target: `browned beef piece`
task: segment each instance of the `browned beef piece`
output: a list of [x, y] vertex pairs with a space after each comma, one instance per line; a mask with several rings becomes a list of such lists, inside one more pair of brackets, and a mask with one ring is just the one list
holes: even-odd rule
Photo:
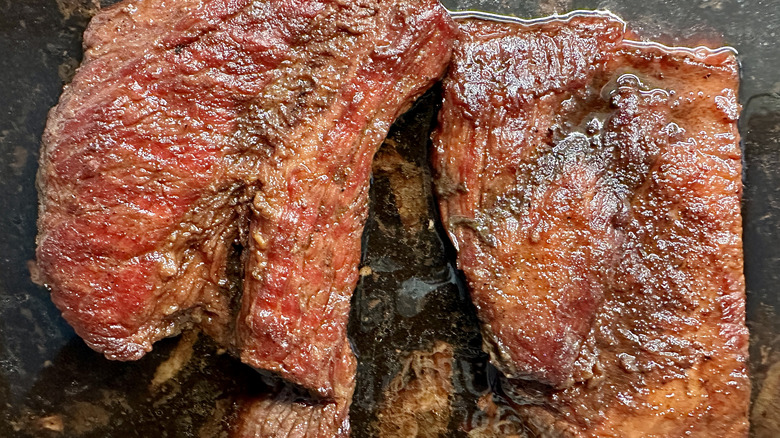
[[445, 10], [435, 0], [371, 0], [348, 2], [332, 0], [139, 0], [122, 2], [97, 14], [85, 33], [85, 60], [49, 117], [43, 141], [39, 178], [40, 210], [37, 259], [62, 314], [90, 346], [115, 360], [139, 359], [159, 339], [198, 324], [251, 365], [271, 371], [326, 398], [348, 402], [353, 386], [355, 360], [345, 336], [350, 298], [357, 281], [361, 234], [366, 213], [371, 160], [394, 118], [444, 73], [455, 29]]
[[738, 64], [730, 51], [682, 51], [629, 41], [623, 23], [608, 16], [580, 15], [571, 18], [512, 24], [464, 20], [444, 89], [444, 101], [433, 146], [443, 220], [456, 248], [483, 326], [485, 346], [496, 366], [513, 381], [518, 409], [541, 435], [580, 436], [745, 436], [749, 383], [746, 373], [747, 331], [744, 322], [744, 288], [740, 214], [741, 158], [736, 124], [739, 108], [736, 98]]

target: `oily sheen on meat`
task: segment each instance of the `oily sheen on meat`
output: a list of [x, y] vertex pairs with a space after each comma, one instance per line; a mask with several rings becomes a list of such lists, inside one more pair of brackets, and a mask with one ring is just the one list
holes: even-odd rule
[[744, 287], [740, 213], [741, 157], [737, 127], [738, 64], [732, 51], [678, 50], [632, 41], [622, 22], [609, 15], [575, 14], [569, 17], [519, 23], [463, 22], [444, 87], [444, 101], [434, 139], [434, 158], [442, 218], [458, 253], [458, 266], [464, 271], [483, 326], [484, 348], [507, 378], [505, 388], [531, 429], [544, 436], [746, 436], [750, 387], [746, 367], [748, 333], [744, 321]]
[[329, 400], [335, 400], [344, 423], [354, 383], [355, 359], [345, 335], [350, 299], [357, 280], [361, 235], [366, 214], [371, 159], [393, 120], [444, 73], [455, 29], [445, 10], [433, 0], [372, 0], [349, 2], [330, 0], [137, 0], [118, 3], [95, 16], [84, 36], [85, 59], [50, 115], [44, 135], [39, 174], [40, 207], [37, 261], [62, 315], [89, 345], [111, 359], [134, 360], [148, 352], [155, 341], [197, 325], [251, 365], [272, 372]]

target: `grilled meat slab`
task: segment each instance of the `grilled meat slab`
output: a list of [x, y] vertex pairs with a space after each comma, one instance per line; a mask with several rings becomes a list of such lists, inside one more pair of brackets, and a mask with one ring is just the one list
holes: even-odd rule
[[366, 213], [371, 160], [393, 120], [445, 72], [455, 29], [445, 10], [433, 0], [372, 0], [349, 2], [330, 0], [138, 0], [121, 2], [95, 15], [84, 37], [85, 59], [50, 115], [43, 139], [39, 176], [40, 204], [37, 262], [64, 317], [90, 346], [110, 359], [133, 360], [145, 355], [155, 341], [197, 325], [254, 367], [272, 371], [328, 400], [339, 400], [344, 419], [354, 385], [355, 360], [345, 334], [350, 298], [357, 281], [361, 234]]
[[523, 23], [464, 21], [444, 88], [444, 101], [434, 139], [434, 158], [441, 211], [482, 322], [485, 345], [493, 363], [511, 380], [518, 406], [539, 433], [564, 436], [685, 436], [745, 436], [749, 391], [746, 369], [747, 331], [744, 322], [744, 288], [740, 214], [741, 155], [736, 124], [739, 111], [737, 100], [738, 66], [732, 51], [673, 50], [657, 45], [630, 41], [623, 23], [609, 15], [577, 14], [567, 18]]

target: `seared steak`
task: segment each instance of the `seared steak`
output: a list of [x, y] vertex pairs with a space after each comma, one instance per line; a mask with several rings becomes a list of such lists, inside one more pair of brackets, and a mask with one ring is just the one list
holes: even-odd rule
[[660, 436], [704, 435], [745, 436], [749, 383], [746, 373], [747, 331], [745, 325], [740, 212], [741, 166], [737, 127], [738, 65], [731, 51], [677, 50], [629, 41], [623, 23], [611, 17], [579, 14], [566, 19], [512, 24], [464, 20], [444, 89], [444, 101], [434, 139], [434, 161], [443, 222], [458, 251], [458, 264], [465, 274], [483, 326], [485, 346], [494, 364], [513, 382], [517, 406], [539, 433], [568, 436], [590, 435], [635, 436], [651, 432]]
[[121, 2], [96, 15], [85, 34], [85, 58], [74, 79], [51, 112], [43, 139], [39, 176], [40, 208], [37, 259], [56, 304], [81, 338], [110, 359], [138, 360], [160, 339], [197, 324], [253, 367], [269, 370], [328, 399], [350, 400], [356, 363], [345, 334], [350, 299], [358, 277], [361, 234], [366, 213], [371, 160], [394, 118], [444, 73], [455, 29], [444, 9], [433, 0], [373, 0], [346, 2], [331, 0], [138, 0]]

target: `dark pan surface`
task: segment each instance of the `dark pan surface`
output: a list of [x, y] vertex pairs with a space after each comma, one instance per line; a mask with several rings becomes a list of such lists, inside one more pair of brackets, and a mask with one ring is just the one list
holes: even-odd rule
[[[95, 0], [0, 0], [0, 74], [5, 85], [0, 88], [0, 265], [0, 437], [217, 437], [226, 429], [234, 402], [264, 388], [256, 373], [218, 350], [207, 340], [192, 335], [161, 341], [152, 353], [135, 363], [110, 362], [88, 348], [62, 319], [43, 288], [32, 283], [30, 269], [36, 232], [37, 196], [34, 185], [40, 138], [48, 112], [81, 59], [81, 32], [98, 6]], [[461, 424], [477, 424], [476, 400], [487, 391], [493, 375], [481, 350], [475, 315], [452, 261], [454, 255], [436, 219], [427, 160], [428, 134], [437, 109], [438, 90], [433, 90], [395, 124], [374, 165], [370, 218], [364, 234], [363, 266], [368, 266], [355, 294], [349, 330], [360, 360], [357, 391], [352, 410], [355, 437], [373, 436], [377, 404], [386, 385], [401, 368], [401, 358], [414, 349], [429, 349], [437, 339], [455, 346], [453, 408], [450, 424], [451, 436], [462, 436]], [[780, 105], [780, 0], [541, 0], [445, 0], [445, 5], [452, 10], [474, 9], [531, 18], [578, 9], [608, 9], [621, 17], [643, 37], [672, 45], [731, 45], [739, 51], [743, 69], [741, 133], [745, 152], [744, 234], [754, 400], [780, 397], [780, 388], [763, 385], [780, 377], [780, 331], [778, 286], [780, 279]], [[780, 436], [772, 421], [780, 421], [780, 408], [768, 411], [754, 409], [753, 435], [771, 437]], [[160, 365], [173, 363], [180, 358], [176, 375], [166, 380]]]

